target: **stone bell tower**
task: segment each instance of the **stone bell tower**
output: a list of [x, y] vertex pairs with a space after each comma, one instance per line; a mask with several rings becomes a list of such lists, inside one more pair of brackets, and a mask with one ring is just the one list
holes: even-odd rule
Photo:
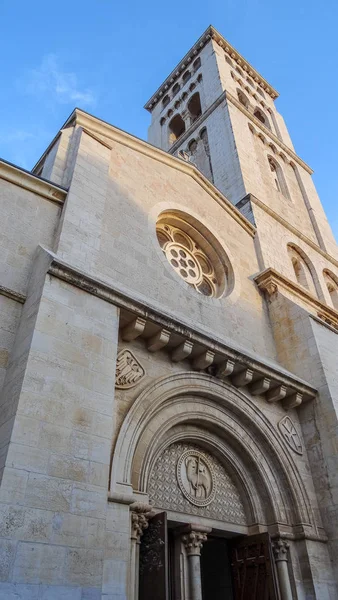
[[252, 202], [253, 198], [293, 226], [297, 223], [302, 223], [302, 232], [323, 250], [337, 256], [337, 247], [311, 178], [312, 170], [296, 153], [283, 118], [276, 109], [275, 103], [278, 93], [211, 25], [167, 78], [144, 107], [153, 115], [148, 136], [149, 142], [171, 153], [193, 162], [208, 179], [257, 226], [259, 234], [261, 229], [259, 210], [254, 208]]
[[338, 459], [336, 451], [336, 433], [338, 424], [336, 360], [334, 356], [338, 351], [338, 248], [312, 180], [312, 169], [296, 153], [286, 126], [275, 105], [278, 93], [211, 25], [161, 85], [145, 106], [152, 116], [148, 139], [151, 143], [172, 154], [195, 164], [203, 175], [215, 185], [255, 227], [254, 242], [260, 273], [251, 276], [266, 297], [279, 363], [310, 382], [320, 391], [320, 402], [300, 408], [298, 412], [310, 458], [311, 468], [334, 563], [338, 565], [338, 521], [337, 517], [338, 491], [335, 481]]

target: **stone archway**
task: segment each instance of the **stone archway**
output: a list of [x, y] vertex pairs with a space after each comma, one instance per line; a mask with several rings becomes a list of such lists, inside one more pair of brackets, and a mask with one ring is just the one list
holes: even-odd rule
[[[111, 490], [114, 491], [116, 484], [122, 484], [147, 495], [148, 480], [155, 461], [162, 451], [176, 440], [188, 438], [193, 442], [203, 445], [223, 460], [241, 492], [252, 525], [256, 523], [275, 525], [276, 534], [282, 531], [292, 534], [296, 527], [298, 533], [303, 527], [316, 533], [316, 526], [307, 494], [299, 473], [287, 449], [270, 422], [249, 397], [239, 390], [204, 373], [186, 372], [162, 378], [141, 393], [130, 410], [120, 430], [114, 451], [111, 474]], [[180, 432], [182, 426], [186, 429]]]
[[[279, 578], [279, 586], [286, 586], [280, 598], [284, 600], [292, 597], [286, 560], [288, 544], [284, 538], [301, 539], [307, 536], [318, 537], [318, 529], [303, 481], [285, 443], [276, 429], [250, 396], [228, 384], [204, 373], [185, 372], [160, 378], [142, 392], [129, 411], [121, 427], [114, 450], [111, 473], [111, 494], [123, 490], [139, 494], [144, 505], [132, 505], [134, 527], [132, 536], [133, 544], [139, 544], [143, 529], [152, 510], [149, 504], [149, 497], [155, 504], [156, 510], [169, 509], [168, 515], [173, 514], [170, 509], [181, 510], [165, 502], [158, 493], [154, 494], [153, 473], [168, 452], [178, 449], [171, 465], [171, 493], [179, 483], [179, 478], [172, 469], [184, 452], [190, 449], [201, 453], [204, 466], [214, 461], [224, 470], [223, 481], [241, 501], [242, 523], [237, 522], [237, 528], [228, 529], [228, 525], [236, 524], [236, 516], [231, 518], [224, 515], [220, 518], [211, 511], [200, 512], [196, 507], [190, 510], [188, 516], [196, 515], [202, 518], [202, 530], [196, 529], [190, 531], [197, 545], [192, 556], [199, 556], [201, 544], [197, 541], [204, 539], [208, 525], [203, 518], [228, 521], [222, 530], [243, 533], [249, 535], [260, 532], [260, 536], [273, 536], [275, 557]], [[135, 573], [135, 566], [139, 562], [134, 558], [131, 564], [131, 573]], [[191, 528], [194, 520], [185, 520]], [[187, 515], [184, 505], [180, 513]], [[270, 556], [273, 547], [268, 541]], [[197, 590], [196, 600], [201, 592]], [[135, 549], [133, 556], [138, 556]]]

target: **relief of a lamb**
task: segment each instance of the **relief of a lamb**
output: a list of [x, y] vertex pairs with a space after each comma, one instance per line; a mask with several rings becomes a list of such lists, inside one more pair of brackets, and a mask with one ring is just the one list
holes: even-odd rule
[[188, 456], [185, 461], [187, 479], [190, 485], [190, 494], [196, 498], [205, 499], [210, 495], [212, 486], [211, 478], [209, 473], [205, 464], [202, 463], [199, 457]]

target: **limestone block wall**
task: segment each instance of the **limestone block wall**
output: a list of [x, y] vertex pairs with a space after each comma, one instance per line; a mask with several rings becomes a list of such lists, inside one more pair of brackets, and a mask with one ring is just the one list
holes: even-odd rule
[[[234, 343], [258, 353], [273, 358], [274, 352], [263, 300], [250, 278], [259, 270], [251, 235], [224, 210], [198, 183], [185, 173], [140, 152], [111, 140], [112, 151], [83, 132], [81, 139], [73, 176], [63, 217], [58, 252], [64, 260], [159, 309], [165, 314], [170, 314], [214, 333], [217, 338], [232, 339]], [[219, 299], [204, 297], [193, 290], [174, 272], [161, 251], [155, 233], [156, 220], [161, 212], [169, 209], [183, 211], [193, 216], [215, 235], [224, 247], [234, 270], [235, 287], [230, 295]]]
[[21, 294], [25, 294], [32, 265], [32, 258], [39, 243], [44, 246], [51, 248], [53, 244], [54, 236], [61, 212], [60, 206], [30, 191], [1, 178], [0, 212], [2, 225], [0, 237], [1, 245], [0, 261], [1, 285]]
[[237, 90], [241, 90], [245, 95], [249, 101], [252, 113], [257, 107], [261, 110], [267, 118], [270, 124], [271, 129], [289, 148], [293, 150], [293, 145], [282, 115], [278, 112], [275, 102], [267, 92], [263, 91], [261, 87], [254, 81], [254, 77], [250, 75], [240, 66], [214, 41], [212, 42], [214, 49], [216, 62], [223, 90], [229, 91], [237, 99]]
[[[4, 179], [0, 179], [1, 191], [0, 207], [2, 227], [0, 238], [1, 242], [0, 265], [0, 284], [2, 291], [0, 298], [0, 392], [2, 389], [0, 427], [1, 470], [6, 455], [15, 413], [18, 390], [18, 381], [24, 368], [24, 353], [27, 349], [30, 329], [34, 320], [34, 307], [25, 308], [26, 327], [22, 331], [19, 356], [12, 353], [21, 315], [33, 262], [34, 254], [39, 243], [49, 248], [53, 247], [55, 233], [61, 212], [62, 204], [54, 202], [33, 191], [34, 183], [19, 171], [9, 168], [5, 175], [21, 178], [18, 183]], [[6, 387], [2, 390], [7, 372], [9, 370]], [[41, 194], [45, 193], [49, 186], [41, 187]]]
[[[297, 173], [289, 163], [290, 157], [285, 160], [278, 154], [277, 144], [270, 140], [268, 134], [259, 131], [259, 127], [254, 126], [254, 133], [249, 129], [253, 127], [247, 116], [229, 101], [228, 105], [233, 133], [246, 191], [253, 194], [292, 225], [301, 229], [302, 233], [324, 248], [333, 256], [337, 257], [337, 246], [316, 190], [311, 176], [305, 168], [294, 162]], [[267, 157], [272, 157], [279, 165], [283, 173], [289, 193], [289, 197], [276, 189], [275, 174], [271, 172]], [[315, 229], [319, 229], [319, 239]], [[263, 135], [263, 141], [257, 134]], [[313, 220], [317, 223], [314, 227]], [[312, 212], [312, 220], [309, 216]]]
[[269, 267], [273, 268], [287, 277], [287, 278], [296, 282], [296, 278], [290, 258], [287, 251], [287, 244], [294, 244], [303, 254], [307, 261], [311, 271], [316, 291], [317, 297], [328, 305], [332, 307], [332, 302], [325, 283], [323, 275], [323, 270], [328, 269], [338, 277], [338, 269], [337, 265], [315, 249], [294, 233], [252, 201], [251, 205], [258, 231], [256, 241], [259, 246], [259, 252], [262, 258], [262, 270]]
[[84, 600], [101, 600], [104, 559], [111, 559], [109, 552], [105, 557], [107, 504], [107, 487], [113, 426], [115, 369], [118, 320], [118, 310], [111, 305], [53, 277], [44, 278], [49, 258], [41, 254], [35, 270], [13, 352], [13, 370], [23, 367], [23, 373], [13, 389], [8, 385], [7, 395], [16, 396], [16, 415], [13, 429], [9, 434], [9, 442], [0, 493], [0, 598], [10, 598], [16, 594], [21, 598], [73, 598]]
[[319, 394], [318, 399], [301, 406], [298, 411], [309, 459], [309, 463], [324, 527], [329, 537], [329, 550], [336, 577], [338, 552], [337, 531], [337, 508], [338, 498], [336, 482], [336, 476], [338, 464], [336, 439], [337, 435], [337, 371], [335, 358], [338, 347], [338, 335], [333, 329], [310, 316], [306, 311], [291, 299], [280, 292], [270, 300], [269, 307], [280, 362], [285, 366], [317, 387]]

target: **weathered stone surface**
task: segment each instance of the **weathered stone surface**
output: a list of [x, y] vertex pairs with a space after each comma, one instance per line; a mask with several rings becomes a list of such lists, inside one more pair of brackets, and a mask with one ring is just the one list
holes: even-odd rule
[[[211, 528], [227, 537], [270, 532], [288, 564], [299, 598], [335, 600], [338, 557], [338, 494], [337, 395], [338, 251], [311, 179], [310, 169], [295, 153], [285, 124], [274, 105], [275, 90], [211, 28], [178, 68], [151, 105], [150, 141], [165, 153], [77, 109], [39, 165], [41, 178], [0, 162], [1, 210], [0, 363], [0, 600], [136, 600], [139, 544], [155, 513], [167, 511], [169, 520], [193, 536], [181, 544], [183, 530], [176, 531], [174, 557], [182, 568], [173, 585], [190, 593], [189, 584], [200, 588], [200, 556]], [[175, 142], [168, 111], [181, 114], [186, 129]], [[286, 414], [293, 426], [286, 437], [279, 426]], [[160, 246], [155, 232], [166, 234], [166, 222], [172, 234]], [[177, 258], [163, 250], [166, 243], [173, 243]], [[267, 271], [278, 275], [263, 284]], [[181, 149], [186, 153], [179, 159], [171, 156]], [[197, 274], [206, 287], [195, 286]], [[165, 536], [155, 537], [163, 546]], [[188, 245], [192, 264], [187, 263]]]

